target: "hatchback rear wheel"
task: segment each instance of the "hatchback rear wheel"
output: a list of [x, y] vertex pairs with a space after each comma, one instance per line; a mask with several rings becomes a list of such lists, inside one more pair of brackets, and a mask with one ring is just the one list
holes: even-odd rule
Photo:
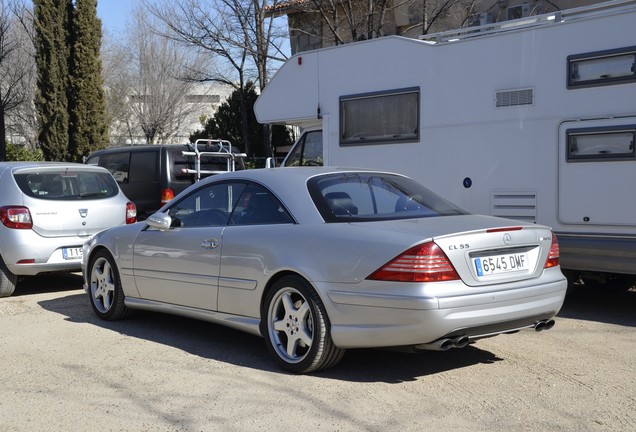
[[339, 362], [345, 351], [335, 346], [330, 335], [330, 325], [327, 314], [321, 299], [308, 282], [297, 276], [288, 276], [277, 281], [267, 295], [263, 306], [261, 324], [261, 332], [266, 342], [267, 349], [284, 369], [296, 373], [306, 373], [330, 367]]
[[89, 266], [90, 272], [88, 276], [89, 288], [89, 295], [92, 307], [97, 316], [106, 320], [116, 320], [124, 318], [129, 315], [129, 310], [124, 303], [124, 295], [122, 290], [120, 278], [115, 261], [111, 254], [104, 250], [100, 250], [92, 257]]
[[0, 257], [0, 297], [7, 297], [12, 295], [15, 289], [17, 282], [17, 276], [10, 271], [2, 259]]

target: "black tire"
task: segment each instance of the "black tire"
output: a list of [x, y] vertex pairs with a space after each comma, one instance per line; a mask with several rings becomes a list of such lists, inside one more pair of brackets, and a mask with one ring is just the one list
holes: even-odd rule
[[104, 250], [99, 250], [90, 259], [87, 278], [88, 284], [88, 293], [93, 310], [98, 317], [105, 320], [117, 320], [125, 318], [130, 315], [130, 310], [126, 306], [124, 302], [125, 298], [122, 288], [119, 273], [114, 259], [108, 251]]
[[9, 297], [14, 293], [17, 282], [17, 276], [11, 272], [5, 264], [3, 260], [0, 257], [0, 297]]
[[330, 323], [324, 306], [319, 296], [307, 281], [297, 276], [286, 276], [275, 283], [271, 290], [267, 294], [261, 310], [261, 333], [265, 340], [268, 351], [282, 368], [294, 373], [308, 373], [333, 366], [339, 362], [346, 351], [335, 346], [330, 335]]

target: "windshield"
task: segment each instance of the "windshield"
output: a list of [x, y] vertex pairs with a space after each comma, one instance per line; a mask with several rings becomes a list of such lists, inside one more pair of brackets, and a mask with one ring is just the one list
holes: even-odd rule
[[338, 173], [315, 177], [309, 180], [308, 187], [315, 204], [326, 222], [342, 222], [380, 220], [390, 220], [431, 217], [466, 214], [468, 213], [413, 180], [402, 176], [380, 173]]
[[113, 177], [109, 173], [103, 172], [70, 170], [61, 167], [59, 171], [53, 171], [26, 173], [19, 173], [14, 175], [16, 181], [22, 192], [31, 197], [49, 200], [65, 200], [100, 199], [116, 196], [119, 192], [119, 188]]

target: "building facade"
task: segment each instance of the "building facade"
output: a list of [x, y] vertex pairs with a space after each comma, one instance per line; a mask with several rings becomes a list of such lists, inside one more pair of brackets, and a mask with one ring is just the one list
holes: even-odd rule
[[292, 0], [274, 4], [269, 9], [270, 16], [287, 16], [292, 55], [299, 52], [388, 35], [399, 35], [416, 38], [420, 35], [467, 27], [484, 25], [593, 4], [603, 2], [598, 0], [442, 0], [396, 0], [385, 2], [324, 2], [320, 0]]

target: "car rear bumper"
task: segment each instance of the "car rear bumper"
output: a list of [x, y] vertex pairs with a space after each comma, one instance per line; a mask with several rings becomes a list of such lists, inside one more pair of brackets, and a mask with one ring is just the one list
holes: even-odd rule
[[565, 278], [558, 272], [559, 276], [541, 284], [469, 295], [446, 297], [431, 297], [396, 295], [389, 293], [355, 293], [350, 291], [334, 290], [328, 291], [329, 302], [326, 306], [331, 322], [331, 333], [335, 344], [341, 348], [412, 346], [429, 343], [444, 337], [465, 336], [474, 339], [531, 327], [538, 321], [552, 318], [558, 313], [564, 301], [567, 285]]
[[81, 256], [74, 259], [64, 259], [63, 248], [77, 248], [81, 249], [84, 242], [88, 237], [73, 236], [57, 237], [43, 237], [30, 230], [6, 230], [3, 239], [2, 257], [9, 270], [16, 275], [30, 276], [45, 272], [66, 271], [79, 271], [81, 267]]

